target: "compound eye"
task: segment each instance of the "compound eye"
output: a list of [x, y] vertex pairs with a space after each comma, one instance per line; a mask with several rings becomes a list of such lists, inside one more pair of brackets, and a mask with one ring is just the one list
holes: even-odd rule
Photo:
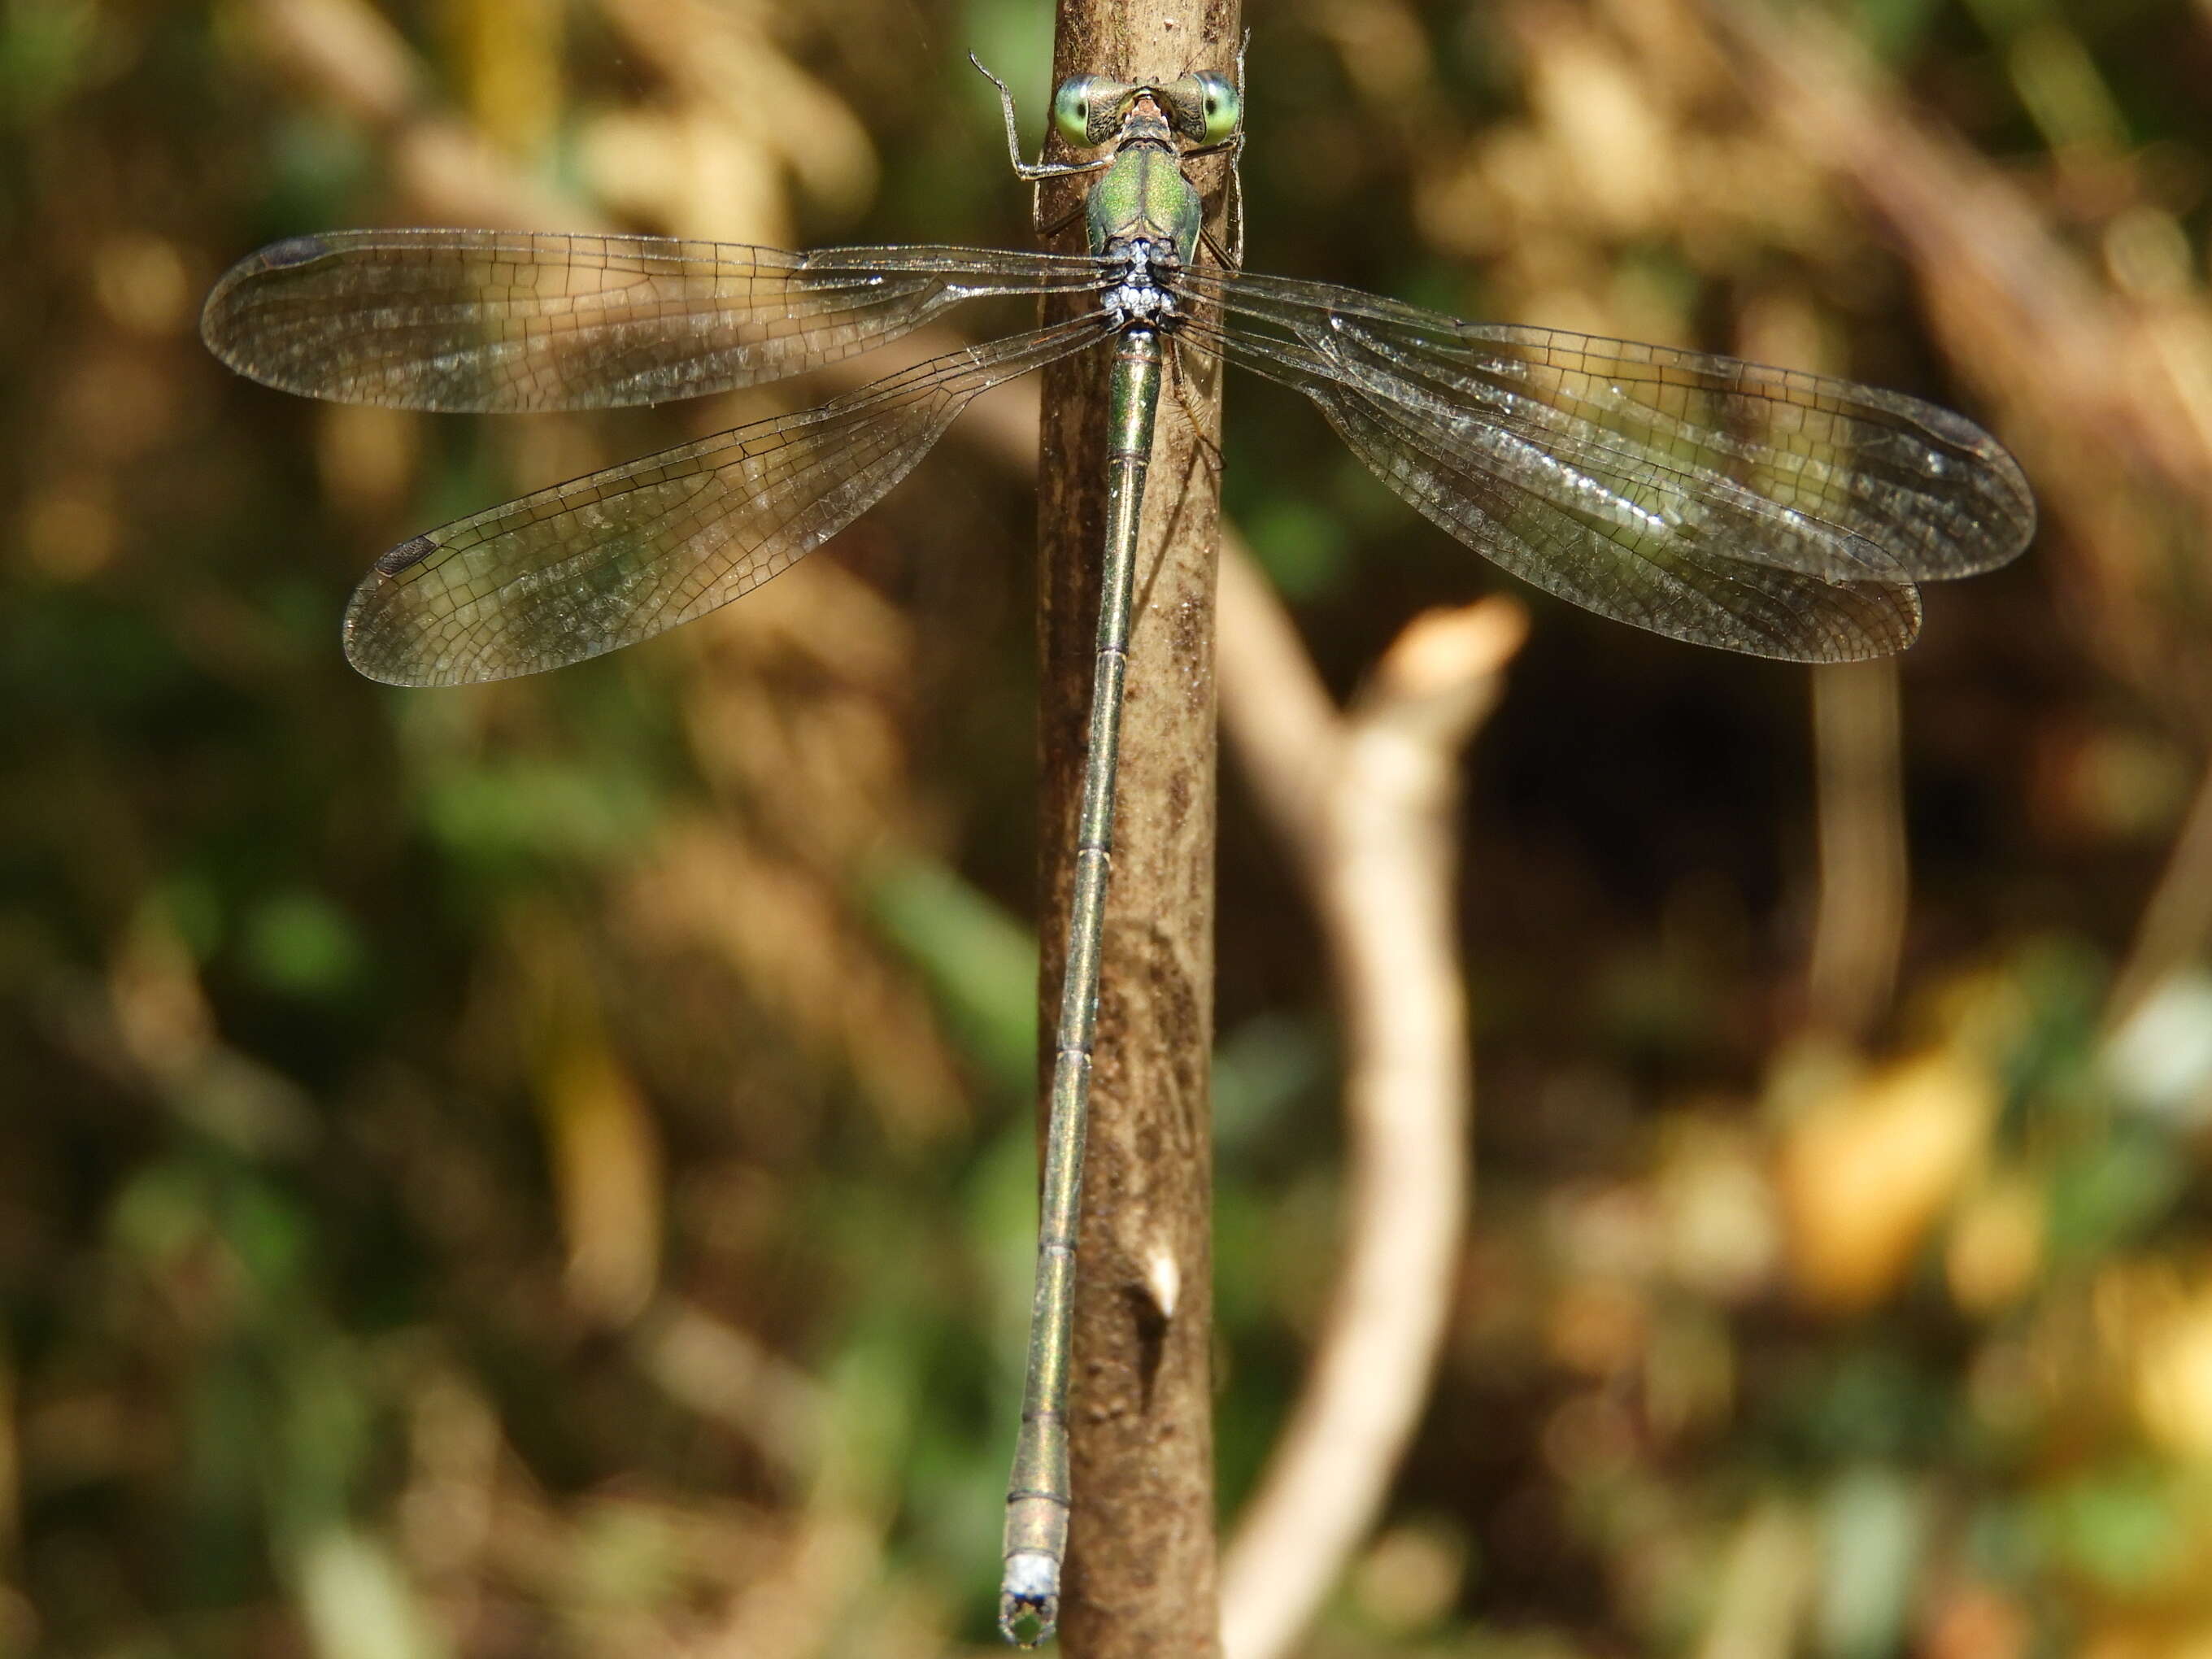
[[1069, 143], [1085, 147], [1096, 142], [1091, 135], [1091, 113], [1105, 101], [1103, 93], [1113, 84], [1096, 76], [1073, 76], [1060, 84], [1054, 94], [1052, 111], [1054, 127]]
[[1220, 143], [1236, 132], [1241, 125], [1241, 95], [1228, 77], [1215, 73], [1201, 73], [1194, 77], [1199, 87], [1204, 125], [1204, 143]]

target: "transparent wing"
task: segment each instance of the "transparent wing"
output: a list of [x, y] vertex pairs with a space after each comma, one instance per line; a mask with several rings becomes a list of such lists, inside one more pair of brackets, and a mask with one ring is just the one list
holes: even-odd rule
[[1838, 661], [1887, 653], [1911, 643], [1920, 623], [1917, 580], [1967, 575], [2009, 561], [2033, 535], [2035, 507], [2016, 462], [1986, 434], [1956, 415], [1915, 399], [1852, 383], [1699, 354], [1534, 329], [1475, 325], [1352, 290], [1203, 270], [1185, 274], [1191, 293], [1220, 308], [1218, 324], [1201, 313], [1191, 326], [1201, 343], [1307, 394], [1384, 483], [1450, 533], [1536, 586], [1611, 617], [1696, 642], [1793, 660]]
[[342, 401], [447, 411], [504, 412], [650, 404], [761, 383], [843, 358], [895, 337], [969, 298], [1077, 290], [1097, 285], [1097, 263], [1087, 257], [933, 247], [855, 248], [802, 255], [739, 245], [644, 237], [432, 229], [339, 232], [279, 241], [238, 263], [216, 283], [203, 311], [202, 336], [216, 356], [239, 373], [287, 392]]
[[1108, 337], [1111, 325], [1098, 314], [938, 358], [801, 414], [769, 419], [533, 494], [416, 538], [386, 554], [356, 589], [344, 622], [346, 654], [364, 675], [394, 684], [440, 685], [506, 678], [581, 660], [653, 635], [719, 607], [781, 572], [878, 501], [927, 452], [963, 405], [982, 391]]

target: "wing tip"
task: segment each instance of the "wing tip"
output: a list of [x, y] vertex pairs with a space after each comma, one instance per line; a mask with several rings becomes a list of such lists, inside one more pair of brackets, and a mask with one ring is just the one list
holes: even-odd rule
[[379, 558], [370, 572], [355, 588], [341, 624], [342, 647], [348, 662], [365, 678], [383, 684], [418, 689], [451, 682], [434, 668], [426, 671], [416, 653], [392, 649], [395, 633], [404, 631], [394, 610], [408, 587], [392, 580], [398, 572], [419, 563], [435, 546], [428, 535], [410, 538]]
[[326, 256], [334, 250], [326, 236], [309, 234], [290, 237], [267, 245], [242, 264], [263, 269], [276, 270], [301, 265]]
[[244, 322], [247, 308], [242, 299], [256, 279], [271, 272], [294, 270], [313, 263], [337, 251], [326, 236], [309, 234], [287, 238], [270, 244], [237, 261], [222, 274], [210, 290], [200, 313], [200, 337], [210, 352], [234, 372], [261, 383], [288, 389], [266, 366], [260, 363], [248, 352]]
[[386, 578], [395, 577], [428, 558], [440, 545], [430, 534], [418, 535], [390, 549], [375, 561], [373, 568], [378, 575]]

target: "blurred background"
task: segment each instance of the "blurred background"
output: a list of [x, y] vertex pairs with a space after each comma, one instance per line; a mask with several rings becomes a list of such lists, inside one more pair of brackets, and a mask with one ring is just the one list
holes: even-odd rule
[[[621, 415], [470, 419], [307, 405], [231, 378], [198, 343], [198, 303], [227, 264], [273, 237], [356, 224], [609, 227], [771, 243], [1030, 240], [975, 50], [1021, 91], [1032, 146], [1048, 88], [1049, 8], [1024, 0], [0, 0], [0, 1651], [80, 1656], [920, 1655], [985, 1650], [1027, 1294], [1033, 1188], [1033, 487], [1020, 461], [1024, 393], [994, 394], [878, 511], [761, 594], [650, 645], [552, 676], [455, 693], [393, 693], [351, 673], [336, 634], [347, 590], [386, 546], [513, 494], [824, 394], [827, 383]], [[2045, 511], [2037, 545], [2009, 570], [1929, 594], [1925, 639], [1897, 667], [1810, 673], [1671, 644], [1545, 602], [1466, 770], [1459, 918], [1476, 1026], [1478, 1198], [1433, 1399], [1385, 1515], [1310, 1638], [1311, 1654], [2189, 1659], [2212, 1656], [2212, 6], [2179, 0], [1855, 0], [1745, 13], [1688, 0], [1287, 0], [1250, 15], [1248, 263], [1443, 307], [1844, 373], [1966, 410], [2020, 455]], [[1301, 1382], [1340, 1229], [1335, 1017], [1312, 921], [1229, 753], [1224, 763], [1218, 1079], [1219, 1478], [1233, 1517]], [[1306, 407], [1238, 378], [1226, 410], [1225, 501], [1341, 694], [1419, 611], [1504, 584], [1376, 485]]]

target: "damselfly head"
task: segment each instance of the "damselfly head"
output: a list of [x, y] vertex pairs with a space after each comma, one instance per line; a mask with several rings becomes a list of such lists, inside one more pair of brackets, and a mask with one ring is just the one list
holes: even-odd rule
[[1199, 72], [1164, 83], [1133, 83], [1098, 76], [1078, 76], [1063, 82], [1054, 94], [1053, 123], [1063, 138], [1078, 146], [1093, 147], [1110, 142], [1120, 133], [1130, 110], [1139, 98], [1151, 96], [1176, 136], [1192, 143], [1218, 144], [1236, 133], [1241, 123], [1241, 95], [1227, 76]]

